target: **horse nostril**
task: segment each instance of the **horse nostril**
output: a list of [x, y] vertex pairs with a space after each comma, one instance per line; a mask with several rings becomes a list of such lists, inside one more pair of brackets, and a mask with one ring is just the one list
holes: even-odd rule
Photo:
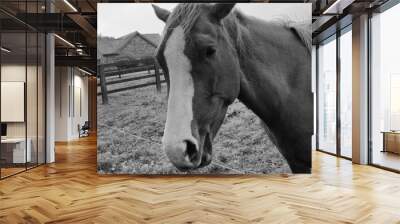
[[186, 153], [188, 157], [190, 162], [192, 163], [196, 163], [198, 161], [199, 157], [198, 151], [195, 144], [188, 140], [183, 141], [186, 143]]

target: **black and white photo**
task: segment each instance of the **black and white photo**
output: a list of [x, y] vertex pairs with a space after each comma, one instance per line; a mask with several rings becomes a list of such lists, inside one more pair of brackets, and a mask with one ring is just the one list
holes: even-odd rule
[[311, 173], [311, 137], [313, 133], [313, 98], [311, 90], [311, 4], [245, 3], [240, 4], [228, 3], [157, 3], [119, 3], [104, 3], [98, 5], [98, 116], [98, 172], [105, 174], [250, 174]]

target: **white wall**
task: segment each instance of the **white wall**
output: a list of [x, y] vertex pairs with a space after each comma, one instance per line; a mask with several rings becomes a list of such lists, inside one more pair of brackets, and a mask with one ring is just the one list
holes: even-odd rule
[[68, 67], [56, 67], [55, 70], [55, 141], [67, 141], [69, 137], [68, 136], [68, 132], [69, 124], [68, 126], [69, 114], [69, 96], [68, 94], [69, 90], [70, 78], [69, 71]]
[[1, 67], [1, 81], [18, 81], [25, 82], [26, 69], [25, 64], [21, 65], [15, 64], [3, 64]]
[[[72, 98], [75, 102], [70, 103], [73, 105], [74, 103], [75, 105], [72, 109], [71, 107], [72, 114], [71, 125], [72, 129], [71, 132], [72, 138], [77, 138], [79, 137], [78, 128], [78, 124], [82, 126], [86, 120], [87, 122], [88, 120], [88, 79], [86, 76], [82, 76], [82, 73], [75, 69], [74, 72], [75, 73], [74, 78], [73, 88], [75, 92], [72, 94], [75, 94]], [[81, 109], [81, 112], [78, 110]], [[80, 94], [80, 98], [79, 100], [79, 96]], [[77, 101], [81, 101], [80, 103]], [[75, 114], [74, 112], [75, 109]]]
[[[78, 69], [70, 67], [56, 67], [55, 98], [55, 127], [56, 125], [55, 138], [56, 141], [67, 141], [79, 138], [78, 125], [83, 125], [88, 119], [88, 78], [81, 72]], [[79, 105], [81, 105], [81, 112], [80, 114]]]

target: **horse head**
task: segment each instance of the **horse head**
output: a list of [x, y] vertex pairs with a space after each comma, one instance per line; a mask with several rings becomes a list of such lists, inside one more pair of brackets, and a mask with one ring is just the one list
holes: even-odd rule
[[208, 165], [212, 159], [212, 140], [216, 135], [224, 119], [228, 106], [238, 97], [240, 88], [240, 67], [237, 52], [223, 25], [222, 20], [230, 14], [235, 4], [180, 4], [171, 12], [153, 5], [157, 17], [166, 23], [161, 41], [156, 54], [157, 60], [169, 78], [170, 87], [169, 91], [167, 117], [162, 142], [163, 148], [171, 162], [180, 170], [194, 169]]

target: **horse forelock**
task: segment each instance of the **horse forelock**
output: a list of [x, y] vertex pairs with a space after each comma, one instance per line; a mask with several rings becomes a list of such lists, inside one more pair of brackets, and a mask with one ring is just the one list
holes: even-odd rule
[[204, 7], [204, 3], [179, 3], [174, 9], [168, 18], [165, 28], [168, 29], [173, 29], [179, 25], [183, 30], [186, 35], [192, 28], [200, 15], [202, 11], [202, 7]]
[[162, 51], [167, 41], [173, 30], [178, 26], [182, 28], [185, 35], [189, 32], [194, 25], [201, 13], [202, 4], [198, 3], [179, 3], [173, 10], [169, 16], [162, 33], [162, 37], [159, 45], [156, 50], [156, 54], [162, 54]]

